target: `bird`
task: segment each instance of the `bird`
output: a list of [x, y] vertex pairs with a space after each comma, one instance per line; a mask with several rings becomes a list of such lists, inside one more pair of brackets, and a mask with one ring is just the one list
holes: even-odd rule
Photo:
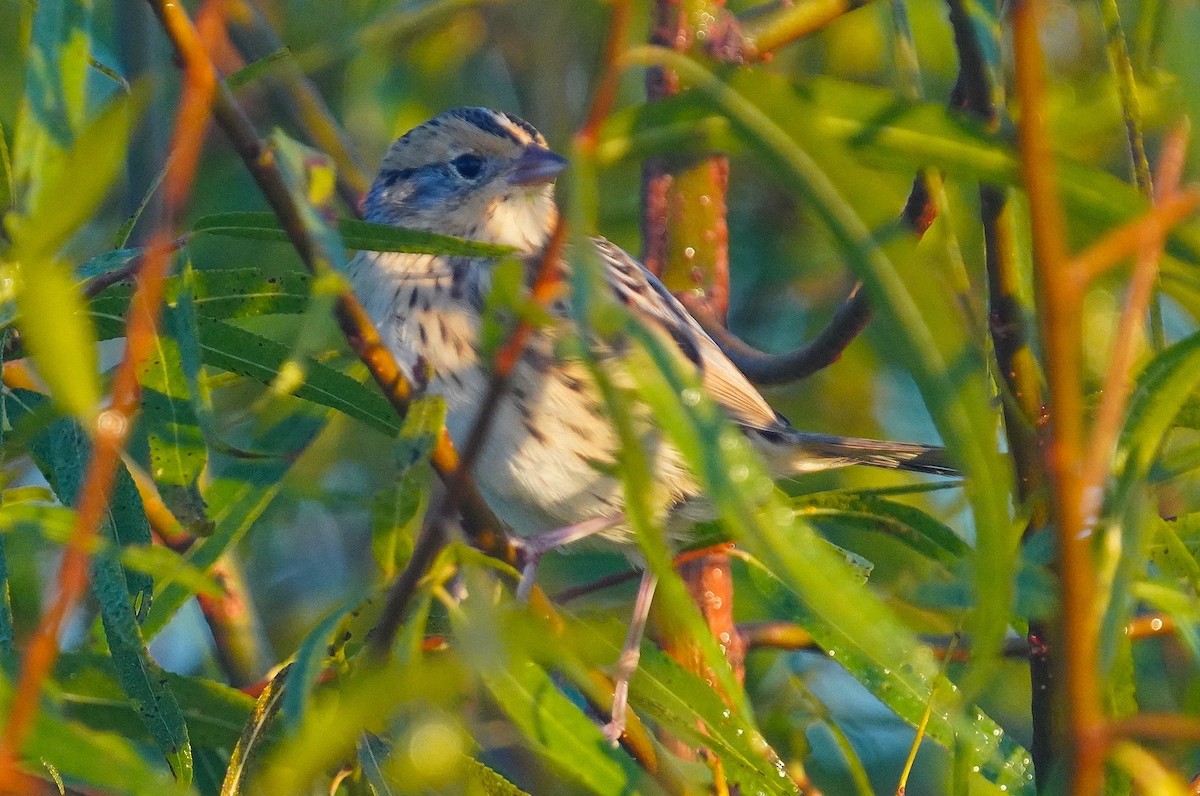
[[[553, 183], [568, 164], [531, 124], [509, 113], [475, 106], [449, 110], [407, 132], [390, 146], [363, 204], [365, 220], [510, 247], [534, 269], [558, 218]], [[555, 322], [536, 331], [519, 362], [479, 462], [477, 477], [481, 492], [517, 534], [527, 535], [621, 512], [623, 502], [620, 481], [607, 466], [615, 460], [618, 443], [586, 364], [563, 354], [558, 343], [572, 332], [566, 297], [550, 308]], [[496, 258], [360, 251], [348, 266], [351, 282], [386, 344], [408, 375], [447, 401], [447, 429], [457, 445], [464, 442], [489, 381], [489, 364], [480, 354], [481, 318]], [[696, 369], [704, 388], [779, 477], [858, 464], [945, 475], [954, 474], [939, 447], [801, 432], [775, 411], [659, 280], [635, 258], [605, 238], [591, 239], [614, 298], [671, 342], [678, 353]], [[663, 438], [646, 439], [664, 515], [696, 515], [701, 491], [678, 451]], [[611, 542], [630, 544], [631, 530], [621, 524], [600, 533]], [[602, 354], [620, 358], [619, 349]]]
[[[575, 335], [567, 295], [550, 306], [551, 321], [534, 330], [517, 364], [475, 468], [477, 484], [491, 507], [519, 536], [551, 540], [551, 545], [586, 536], [630, 549], [635, 539], [624, 517], [622, 483], [611, 467], [619, 452], [618, 436], [606, 415], [602, 396], [586, 364], [561, 342]], [[536, 269], [559, 217], [553, 185], [569, 164], [532, 125], [513, 114], [479, 106], [450, 109], [405, 133], [390, 146], [361, 207], [368, 221], [510, 247], [531, 272]], [[386, 345], [409, 376], [446, 401], [446, 428], [457, 446], [465, 441], [490, 382], [490, 364], [481, 353], [481, 322], [497, 258], [362, 251], [348, 265], [350, 281]], [[939, 447], [801, 432], [775, 411], [664, 285], [632, 255], [600, 236], [590, 240], [613, 298], [654, 331], [694, 370], [702, 387], [779, 478], [856, 464], [944, 475], [955, 474]], [[673, 544], [683, 543], [696, 520], [713, 519], [699, 483], [677, 448], [661, 433], [648, 407], [638, 405], [633, 412], [652, 472], [654, 505]], [[595, 348], [605, 367], [620, 372], [623, 347], [598, 344]], [[622, 671], [636, 664], [636, 652], [622, 656]]]

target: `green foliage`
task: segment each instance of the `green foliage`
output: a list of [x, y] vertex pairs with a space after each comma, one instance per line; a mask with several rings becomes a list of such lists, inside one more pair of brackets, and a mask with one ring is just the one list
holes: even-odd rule
[[[396, 5], [370, 0], [350, 8], [283, 4], [272, 17], [284, 44], [228, 20], [248, 65], [227, 80], [265, 134], [261, 161], [280, 171], [316, 269], [302, 273], [288, 234], [220, 135], [208, 141], [187, 218], [169, 219], [179, 243], [150, 357], [139, 367], [140, 412], [91, 555], [89, 598], [70, 621], [19, 765], [48, 788], [131, 794], [704, 793], [722, 785], [743, 793], [795, 794], [802, 772], [824, 793], [894, 792], [910, 745], [921, 742], [908, 793], [1033, 793], [1027, 673], [1003, 652], [1032, 623], [1056, 618], [1053, 528], [1030, 529], [1009, 455], [1011, 396], [993, 348], [998, 308], [1041, 349], [1020, 154], [1010, 120], [1022, 103], [1001, 97], [997, 125], [947, 105], [957, 63], [940, 3], [910, 3], [924, 97], [901, 88], [886, 57], [884, 8], [863, 7], [765, 62], [717, 65], [703, 46], [685, 53], [635, 46], [620, 57], [626, 74], [594, 148], [570, 139], [596, 75], [611, 3], [454, 0]], [[631, 710], [657, 735], [646, 750], [608, 745], [602, 732], [629, 611], [625, 592], [594, 592], [548, 616], [512, 596], [517, 572], [453, 538], [415, 587], [389, 660], [373, 659], [367, 642], [439, 492], [429, 459], [447, 419], [442, 399], [417, 396], [401, 418], [345, 344], [333, 316], [356, 250], [494, 258], [483, 326], [485, 357], [500, 349], [517, 318], [537, 326], [548, 319], [524, 290], [528, 267], [509, 248], [355, 220], [337, 169], [354, 169], [308, 97], [264, 95], [305, 72], [374, 166], [393, 135], [451, 105], [497, 105], [527, 115], [573, 163], [558, 192], [571, 226], [571, 311], [582, 334], [559, 345], [593, 374], [623, 447], [609, 471], [622, 479], [639, 560], [658, 576], [657, 633], [694, 641], [701, 677], [646, 640], [630, 692]], [[0, 339], [6, 360], [26, 358], [49, 397], [6, 385], [0, 415], [0, 711], [6, 711], [81, 497], [95, 423], [128, 322], [132, 270], [156, 218], [164, 162], [150, 133], [171, 128], [175, 68], [114, 2], [41, 0], [0, 5]], [[662, 339], [610, 299], [582, 236], [597, 232], [638, 251], [640, 165], [691, 163], [714, 152], [732, 155], [728, 210], [732, 281], [731, 329], [767, 349], [791, 349], [813, 336], [850, 277], [863, 281], [875, 311], [871, 330], [826, 373], [768, 394], [804, 430], [942, 442], [963, 480], [913, 483], [911, 476], [847, 471], [777, 483]], [[1200, 398], [1200, 225], [1193, 219], [1168, 231], [1162, 281], [1168, 345], [1143, 356], [1095, 513], [1103, 702], [1111, 714], [1194, 713], [1200, 654]], [[1080, 36], [1058, 43], [1050, 78], [1059, 190], [1076, 252], [1149, 207], [1126, 173], [1122, 109], [1087, 11], [1062, 9]], [[799, 626], [813, 649], [750, 652], [743, 690], [676, 571], [643, 436], [650, 428], [675, 445], [715, 509], [700, 535], [736, 542], [737, 620]], [[1137, 21], [1133, 58], [1151, 162], [1173, 117], [1200, 111], [1194, 41], [1200, 11], [1148, 1], [1121, 4]], [[986, 274], [978, 192], [981, 182], [1005, 189], [1017, 308], [998, 307]], [[1084, 386], [1100, 385], [1125, 288], [1117, 271], [1088, 289]], [[589, 548], [548, 557], [538, 578], [549, 593], [586, 583], [629, 562]], [[1009, 67], [1001, 24], [984, 5], [966, 9], [993, 80]], [[915, 173], [922, 174], [939, 215], [920, 237], [896, 220]], [[749, 36], [804, 10], [804, 4], [727, 3]], [[682, 78], [678, 96], [646, 104], [638, 66], [668, 67]], [[1196, 749], [1167, 743], [1153, 750], [1175, 772], [1200, 768]], [[240, 643], [256, 652], [255, 690], [227, 659]], [[1115, 762], [1133, 779], [1156, 773], [1129, 743]], [[1151, 641], [1125, 629], [1139, 619], [1174, 631]], [[593, 356], [597, 340], [623, 352], [627, 369]], [[146, 79], [93, 64], [131, 64], [146, 56]], [[950, 635], [959, 654], [943, 660], [929, 639]], [[707, 749], [705, 763], [677, 758], [675, 745]], [[249, 573], [247, 591], [227, 576], [230, 560]], [[21, 371], [6, 370], [6, 384], [29, 386]], [[643, 28], [651, 3], [633, 6]]]

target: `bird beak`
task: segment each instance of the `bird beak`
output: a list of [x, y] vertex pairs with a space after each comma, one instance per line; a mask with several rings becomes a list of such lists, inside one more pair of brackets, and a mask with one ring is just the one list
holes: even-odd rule
[[564, 171], [568, 164], [567, 159], [547, 149], [536, 146], [529, 146], [522, 152], [513, 165], [508, 177], [508, 182], [513, 185], [530, 186], [551, 183]]

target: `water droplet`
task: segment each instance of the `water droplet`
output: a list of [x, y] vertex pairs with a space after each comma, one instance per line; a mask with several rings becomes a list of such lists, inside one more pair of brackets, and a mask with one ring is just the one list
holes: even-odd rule
[[685, 248], [683, 253], [685, 258], [689, 260], [694, 258], [696, 253], [694, 247], [689, 246]]
[[1161, 618], [1156, 617], [1151, 620], [1150, 624], [1153, 631], [1160, 631], [1163, 627], [1163, 622]]
[[96, 420], [96, 426], [98, 432], [115, 436], [120, 436], [124, 435], [127, 424], [127, 420], [123, 414], [111, 408], [100, 413]]
[[702, 397], [700, 390], [693, 388], [687, 388], [682, 392], [681, 397], [686, 406], [694, 407], [698, 405]]
[[736, 483], [744, 482], [749, 477], [749, 468], [745, 465], [735, 465], [730, 472], [730, 478]]

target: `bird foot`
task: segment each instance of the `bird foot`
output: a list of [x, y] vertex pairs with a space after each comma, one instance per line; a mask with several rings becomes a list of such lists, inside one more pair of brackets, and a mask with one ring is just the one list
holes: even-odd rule
[[546, 553], [603, 532], [612, 528], [624, 521], [624, 514], [613, 516], [600, 516], [554, 530], [513, 540], [514, 544], [523, 554], [522, 574], [517, 589], [518, 600], [527, 601], [533, 588], [536, 572], [541, 559]]

